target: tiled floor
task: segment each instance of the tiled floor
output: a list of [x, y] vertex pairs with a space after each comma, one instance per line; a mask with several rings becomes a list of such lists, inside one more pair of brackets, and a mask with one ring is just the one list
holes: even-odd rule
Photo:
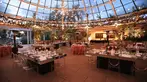
[[[27, 71], [23, 70], [21, 67], [15, 66], [14, 62], [13, 61], [10, 56], [5, 57], [1, 58], [0, 59], [0, 82], [144, 82], [142, 81], [137, 79], [139, 77], [133, 76], [131, 76], [114, 72], [107, 70], [100, 69], [96, 68], [96, 64], [88, 62], [88, 58], [86, 56], [82, 55], [73, 55], [71, 52], [69, 47], [64, 47], [62, 48], [65, 53], [67, 53], [66, 59], [65, 66], [61, 67], [56, 67], [55, 71], [49, 73], [44, 75], [40, 75], [34, 71], [33, 70]], [[63, 60], [59, 60], [60, 64], [63, 64]], [[146, 82], [147, 82], [147, 80], [143, 79], [141, 79], [145, 82]], [[98, 44], [97, 46], [93, 46], [96, 47], [100, 47]]]

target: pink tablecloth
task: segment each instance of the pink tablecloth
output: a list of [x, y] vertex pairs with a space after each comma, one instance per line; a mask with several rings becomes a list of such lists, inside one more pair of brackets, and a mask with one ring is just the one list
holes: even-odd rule
[[7, 56], [5, 55], [10, 55], [12, 51], [12, 50], [11, 46], [0, 46], [0, 57]]
[[71, 46], [71, 50], [73, 54], [77, 54], [80, 55], [85, 53], [85, 46], [84, 45], [74, 44]]

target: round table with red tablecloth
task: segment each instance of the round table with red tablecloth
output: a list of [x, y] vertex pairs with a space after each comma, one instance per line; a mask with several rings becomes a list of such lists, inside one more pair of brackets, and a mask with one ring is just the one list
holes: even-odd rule
[[71, 46], [71, 50], [73, 54], [83, 55], [82, 54], [84, 55], [85, 51], [85, 45], [78, 44], [74, 44]]
[[12, 51], [12, 47], [10, 46], [0, 46], [0, 57], [7, 56], [5, 55], [10, 55]]

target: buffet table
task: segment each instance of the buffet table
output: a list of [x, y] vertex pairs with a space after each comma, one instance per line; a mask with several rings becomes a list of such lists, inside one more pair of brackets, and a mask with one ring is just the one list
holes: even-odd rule
[[60, 42], [56, 42], [48, 44], [33, 44], [32, 46], [37, 50], [46, 50], [44, 49], [50, 50], [50, 48], [52, 45], [53, 43], [54, 49], [57, 49], [62, 46], [66, 46], [68, 42], [66, 41], [58, 41]]
[[10, 46], [0, 46], [0, 57], [2, 57], [6, 55], [11, 55], [12, 49], [12, 47]]
[[97, 58], [97, 68], [107, 69], [109, 70], [116, 71], [122, 73], [131, 75], [135, 75], [135, 72], [139, 70], [136, 69], [139, 68], [137, 69], [141, 68], [145, 70], [146, 70], [147, 64], [143, 62], [147, 62], [147, 60], [138, 59], [132, 58], [130, 57], [132, 56], [128, 57], [118, 56], [104, 55], [98, 55]]
[[65, 57], [67, 55], [62, 53], [61, 55], [61, 53], [59, 54], [58, 54], [54, 52], [49, 53], [51, 54], [46, 53], [49, 51], [42, 51], [44, 52], [40, 51], [42, 52], [38, 51], [37, 53], [33, 53], [29, 51], [28, 53], [23, 55], [27, 60], [28, 63], [31, 64], [31, 65], [35, 71], [39, 73], [40, 74], [45, 74], [49, 72], [54, 71], [54, 60]]

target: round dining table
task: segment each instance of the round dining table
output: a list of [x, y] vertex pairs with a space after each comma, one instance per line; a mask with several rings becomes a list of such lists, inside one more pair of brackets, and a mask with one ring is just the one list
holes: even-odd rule
[[2, 57], [7, 55], [11, 55], [12, 49], [12, 47], [10, 46], [0, 46], [0, 57]]
[[79, 44], [74, 44], [71, 46], [71, 50], [73, 54], [80, 55], [84, 55], [85, 51], [85, 45]]

